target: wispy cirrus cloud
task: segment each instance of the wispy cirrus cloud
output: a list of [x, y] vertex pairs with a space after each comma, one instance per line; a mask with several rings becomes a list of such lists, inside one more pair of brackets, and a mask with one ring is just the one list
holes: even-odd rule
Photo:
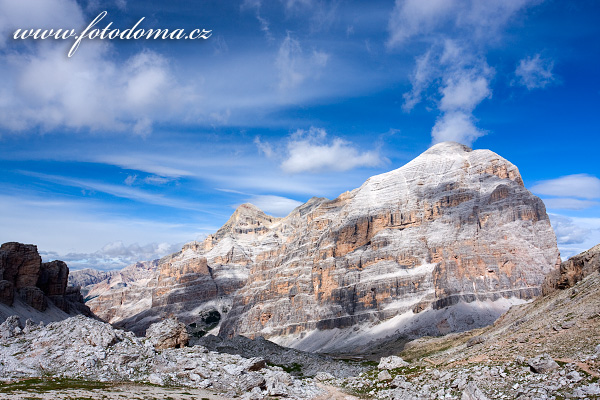
[[555, 82], [556, 79], [552, 71], [555, 63], [550, 59], [541, 57], [540, 53], [534, 55], [520, 60], [515, 71], [515, 74], [517, 78], [517, 83], [524, 86], [529, 90], [545, 88], [547, 86]]
[[329, 59], [329, 54], [323, 51], [314, 49], [307, 54], [302, 48], [299, 41], [288, 32], [286, 36], [280, 45], [275, 64], [279, 73], [279, 81], [278, 86], [280, 90], [285, 91], [293, 89], [303, 83], [306, 79], [318, 77], [320, 70], [324, 68], [327, 64]]
[[156, 155], [150, 154], [141, 155], [139, 154], [111, 154], [93, 156], [90, 156], [91, 161], [117, 166], [126, 169], [140, 171], [164, 177], [177, 178], [195, 175], [190, 171], [180, 168], [172, 167], [166, 164], [172, 164], [169, 160], [161, 159], [157, 159]]
[[[61, 185], [73, 187], [105, 193], [117, 197], [136, 201], [144, 203], [186, 210], [192, 210], [205, 213], [213, 214], [205, 208], [203, 208], [201, 204], [188, 202], [184, 200], [172, 198], [166, 196], [162, 194], [155, 194], [127, 185], [125, 186], [87, 180], [27, 171], [19, 171], [21, 174]], [[136, 180], [130, 179], [131, 183]]]

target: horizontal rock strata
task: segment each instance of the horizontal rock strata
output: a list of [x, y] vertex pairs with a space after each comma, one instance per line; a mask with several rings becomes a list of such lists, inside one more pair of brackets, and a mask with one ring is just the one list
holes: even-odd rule
[[[222, 317], [219, 335], [226, 337], [241, 335], [252, 337], [264, 336], [282, 344], [318, 351], [344, 351], [353, 348], [356, 343], [396, 335], [411, 337], [443, 334], [489, 324], [511, 305], [528, 300], [539, 294], [544, 277], [560, 260], [555, 238], [543, 202], [525, 188], [517, 167], [491, 151], [470, 149], [455, 143], [440, 143], [401, 168], [369, 179], [360, 187], [333, 200], [313, 198], [284, 218], [272, 218], [250, 204], [241, 205], [221, 229], [201, 243], [189, 243], [178, 253], [160, 260], [144, 277], [116, 286], [107, 281], [96, 286], [108, 285], [102, 293], [88, 303], [94, 311], [107, 320], [141, 333], [153, 322], [168, 316], [176, 316], [186, 324], [194, 323], [211, 309]], [[358, 338], [354, 344], [346, 338]]]

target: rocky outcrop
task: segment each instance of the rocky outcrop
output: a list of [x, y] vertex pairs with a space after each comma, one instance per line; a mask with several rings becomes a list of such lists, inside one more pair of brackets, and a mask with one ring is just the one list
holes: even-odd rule
[[13, 304], [15, 292], [35, 302], [39, 306], [37, 297], [32, 294], [36, 285], [41, 266], [41, 258], [37, 251], [37, 247], [33, 245], [29, 245], [13, 242], [3, 244], [0, 248], [0, 289], [4, 293], [0, 299], [3, 303], [10, 306]]
[[201, 346], [156, 350], [148, 339], [135, 337], [133, 333], [115, 329], [109, 324], [81, 316], [77, 316], [45, 326], [29, 326], [28, 331], [20, 329], [21, 322], [15, 317], [0, 326], [0, 374], [3, 380], [19, 380], [30, 377], [46, 377], [51, 376], [95, 381], [140, 382], [162, 385], [207, 388], [222, 394], [222, 398], [237, 398], [253, 390], [261, 399], [273, 396], [295, 399], [312, 399], [324, 393], [313, 381], [297, 379], [276, 366], [268, 366], [261, 360], [244, 358], [238, 355], [213, 353]]
[[158, 319], [173, 315], [186, 324], [194, 323], [207, 310], [217, 311], [222, 318], [219, 334], [226, 337], [241, 335], [252, 337], [263, 336], [282, 344], [312, 351], [363, 351], [368, 342], [392, 336], [409, 338], [460, 331], [490, 324], [511, 305], [527, 301], [538, 295], [545, 275], [555, 267], [560, 260], [555, 237], [542, 201], [525, 189], [518, 168], [489, 150], [473, 150], [455, 143], [442, 143], [434, 146], [402, 168], [371, 178], [360, 187], [333, 200], [313, 198], [282, 219], [270, 217], [252, 205], [241, 205], [225, 225], [202, 243], [194, 242], [187, 245], [180, 252], [161, 260], [143, 283], [108, 290], [88, 303], [93, 310], [111, 322], [141, 332]]
[[[29, 312], [23, 306], [32, 308], [33, 314], [27, 316], [35, 319], [52, 320], [66, 318], [70, 315], [81, 313], [92, 316], [88, 307], [84, 305], [82, 298], [77, 288], [67, 289], [69, 270], [66, 264], [61, 261], [55, 261], [43, 263], [35, 245], [13, 242], [3, 243], [0, 250], [0, 301], [3, 305], [0, 314], [5, 318], [9, 315]], [[45, 313], [47, 318], [41, 317], [37, 312], [44, 313], [49, 308], [53, 308], [52, 312]]]
[[555, 290], [563, 290], [574, 286], [575, 284], [594, 272], [600, 271], [600, 243], [592, 248], [570, 258], [560, 264], [560, 267], [555, 269], [546, 276], [543, 286], [543, 294], [547, 295], [551, 293]]
[[188, 344], [189, 338], [185, 324], [181, 323], [175, 319], [169, 318], [157, 323], [150, 325], [146, 332], [147, 341], [153, 345], [156, 349], [183, 348]]

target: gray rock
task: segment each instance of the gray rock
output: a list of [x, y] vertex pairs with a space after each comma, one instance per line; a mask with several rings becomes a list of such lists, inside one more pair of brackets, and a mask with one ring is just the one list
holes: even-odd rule
[[531, 371], [538, 373], [545, 373], [559, 368], [559, 366], [548, 354], [544, 354], [528, 360], [527, 359], [527, 363], [530, 367]]
[[263, 358], [259, 357], [253, 357], [244, 362], [244, 370], [249, 371], [257, 371], [262, 369], [266, 367], [266, 362]]
[[465, 388], [462, 392], [461, 400], [489, 400], [489, 398], [472, 382], [465, 387]]
[[473, 346], [478, 344], [482, 344], [485, 342], [485, 338], [481, 336], [476, 336], [470, 339], [469, 339], [466, 345], [468, 347], [473, 347]]
[[320, 371], [315, 375], [314, 379], [318, 381], [326, 381], [335, 379], [335, 378], [332, 374], [325, 372]]
[[171, 318], [151, 325], [146, 332], [146, 337], [149, 343], [151, 343], [156, 349], [179, 348], [186, 346], [189, 340], [189, 338], [185, 324]]
[[18, 335], [22, 332], [20, 318], [14, 315], [7, 318], [0, 326], [0, 337], [4, 339], [5, 338], [10, 338]]
[[238, 386], [240, 390], [244, 392], [248, 392], [258, 387], [258, 388], [265, 387], [266, 381], [264, 376], [256, 372], [246, 372], [241, 374], [240, 374], [236, 380]]
[[391, 375], [387, 370], [380, 371], [377, 377], [378, 381], [385, 381], [392, 380], [392, 376]]
[[400, 357], [396, 356], [390, 356], [388, 357], [383, 357], [380, 359], [380, 363], [378, 365], [378, 369], [383, 370], [388, 370], [403, 367], [409, 365], [409, 364]]
[[566, 378], [570, 380], [571, 382], [575, 382], [575, 383], [580, 381], [583, 379], [580, 374], [576, 371], [571, 371], [566, 374]]

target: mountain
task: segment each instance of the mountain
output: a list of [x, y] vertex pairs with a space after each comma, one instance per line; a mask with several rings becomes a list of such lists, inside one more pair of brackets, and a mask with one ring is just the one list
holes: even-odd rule
[[116, 287], [109, 287], [87, 303], [95, 313], [109, 322], [142, 333], [149, 324], [168, 316], [177, 316], [185, 323], [212, 329], [216, 324], [220, 336], [266, 337], [279, 344], [312, 351], [341, 352], [364, 352], [381, 340], [398, 339], [407, 340], [426, 335], [438, 335], [487, 326], [512, 305], [526, 302], [539, 295], [544, 278], [560, 261], [556, 240], [542, 201], [525, 188], [517, 167], [489, 150], [473, 150], [457, 143], [445, 142], [434, 146], [401, 168], [368, 179], [362, 186], [335, 199], [313, 198], [284, 218], [270, 217], [254, 206], [247, 204], [240, 206], [224, 226], [201, 243], [189, 243], [179, 252], [158, 261], [155, 269], [147, 270], [143, 277]]
[[600, 346], [597, 341], [600, 336], [600, 245], [561, 264], [561, 275], [570, 276], [573, 269], [568, 265], [581, 266], [583, 272], [577, 280], [565, 280], [531, 302], [512, 307], [489, 327], [437, 337], [422, 337], [402, 346], [390, 343], [390, 357], [370, 357], [372, 361], [340, 359], [281, 347], [262, 338], [250, 339], [239, 336], [231, 339], [209, 335], [199, 339], [194, 346], [181, 348], [170, 340], [184, 328], [181, 324], [169, 319], [152, 326], [144, 339], [101, 322], [80, 316], [44, 326], [23, 324], [14, 316], [0, 325], [0, 372], [3, 377], [0, 393], [7, 399], [37, 398], [42, 391], [49, 398], [91, 398], [95, 399], [152, 398], [262, 399], [285, 398], [301, 400], [348, 399], [410, 400], [415, 399], [462, 399], [479, 400], [513, 398], [517, 399], [591, 399], [600, 397]]
[[67, 287], [67, 283], [69, 272], [67, 265], [61, 261], [55, 261], [43, 263], [35, 245], [11, 242], [0, 245], [0, 320], [4, 320], [12, 315], [20, 316], [23, 320], [30, 319], [35, 322], [46, 322], [62, 320], [74, 315], [81, 314], [92, 316], [90, 310], [84, 303], [78, 288]]

